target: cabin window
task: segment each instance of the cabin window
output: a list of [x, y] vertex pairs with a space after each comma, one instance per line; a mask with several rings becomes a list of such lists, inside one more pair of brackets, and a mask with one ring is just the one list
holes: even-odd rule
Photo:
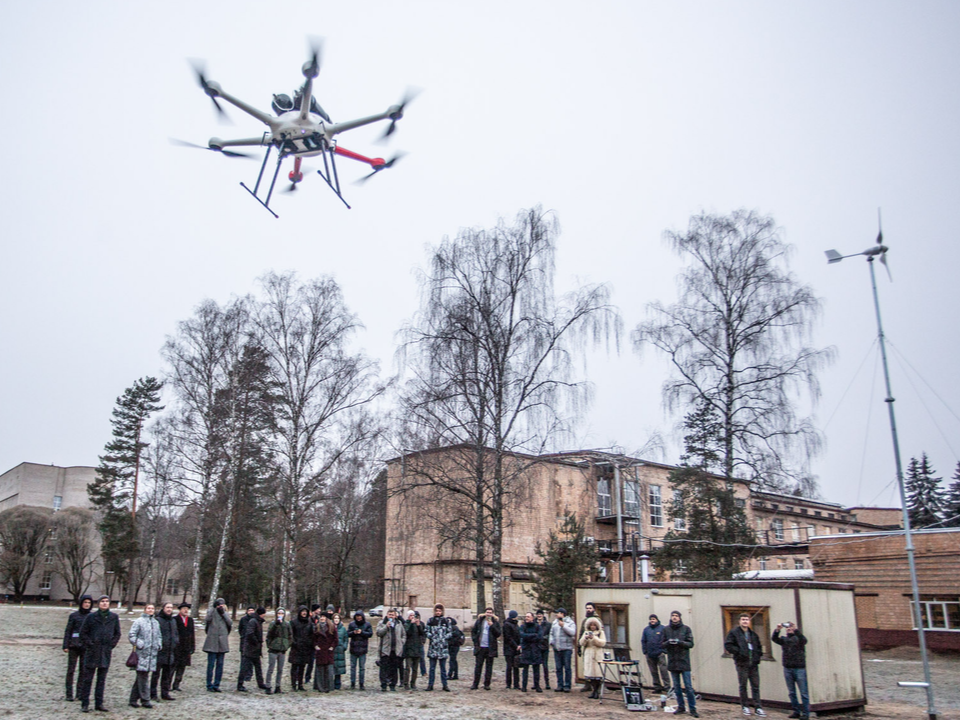
[[606, 605], [596, 604], [596, 611], [603, 625], [604, 631], [606, 637], [607, 647], [629, 648], [628, 617], [628, 605]]
[[[771, 635], [769, 615], [770, 606], [725, 606], [721, 607], [722, 614], [724, 639], [731, 630], [739, 626], [739, 616], [744, 613], [751, 615], [751, 626], [760, 638], [763, 653], [762, 657], [766, 660], [773, 660], [771, 648]], [[728, 653], [724, 652], [722, 657], [731, 657]]]
[[[960, 596], [926, 596], [922, 595], [920, 603], [921, 617], [925, 629], [934, 630], [960, 631]], [[914, 615], [914, 604], [911, 598], [910, 602], [911, 610], [911, 625], [915, 630]]]

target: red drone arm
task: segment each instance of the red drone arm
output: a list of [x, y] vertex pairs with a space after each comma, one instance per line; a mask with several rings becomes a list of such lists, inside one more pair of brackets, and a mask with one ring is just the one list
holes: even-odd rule
[[344, 148], [339, 146], [334, 149], [336, 154], [346, 157], [368, 164], [372, 168], [376, 169], [384, 165], [386, 161], [382, 158], [370, 158]]

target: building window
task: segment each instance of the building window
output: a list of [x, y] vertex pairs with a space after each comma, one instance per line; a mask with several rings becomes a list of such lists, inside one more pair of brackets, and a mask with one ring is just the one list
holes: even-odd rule
[[793, 522], [791, 527], [792, 537], [793, 542], [799, 542], [801, 539], [801, 535], [800, 526], [798, 522]]
[[50, 549], [46, 549], [44, 556], [44, 561], [43, 559], [44, 564], [52, 564], [54, 561], [54, 552]]
[[649, 490], [650, 523], [653, 527], [663, 527], [663, 519], [662, 504], [661, 487], [656, 485], [650, 485]]
[[780, 570], [785, 570], [786, 568], [786, 559], [784, 558], [778, 558], [777, 561], [777, 569]]
[[674, 530], [682, 532], [686, 530], [685, 521], [683, 518], [674, 518], [673, 521], [674, 526]]
[[746, 507], [746, 503], [745, 499], [741, 498], [735, 498], [734, 503], [737, 508], [744, 508]]
[[816, 535], [816, 525], [811, 524], [807, 527], [808, 535], [808, 539], [812, 536]]
[[39, 590], [44, 591], [48, 591], [51, 589], [52, 575], [52, 571], [48, 570], [45, 570], [42, 575], [39, 586]]
[[53, 510], [58, 512], [61, 508], [62, 504], [62, 496], [56, 494], [53, 499]]
[[626, 480], [624, 487], [624, 514], [630, 518], [640, 518], [640, 497], [639, 482], [635, 480]]
[[828, 535], [832, 534], [832, 528], [828, 526], [823, 526], [824, 535]]
[[610, 517], [613, 513], [612, 508], [611, 485], [609, 478], [601, 478], [598, 482], [598, 516], [603, 517]]
[[784, 529], [783, 520], [780, 518], [775, 518], [772, 520], [771, 527], [773, 531], [775, 539], [780, 541], [784, 540]]
[[687, 569], [686, 564], [684, 560], [678, 560], [675, 562], [674, 571], [676, 575], [682, 575], [686, 573]]
[[[764, 659], [773, 659], [771, 651], [771, 636], [769, 616], [769, 607], [731, 607], [725, 606], [721, 608], [723, 617], [723, 629], [724, 637], [733, 629], [739, 626], [739, 616], [745, 613], [751, 615], [751, 626], [760, 638]], [[722, 657], [730, 657], [725, 651]]]
[[841, 534], [846, 534], [847, 532], [846, 528], [840, 527], [842, 528], [838, 528], [838, 533]]
[[57, 531], [56, 527], [51, 527], [48, 531], [48, 541], [52, 542], [57, 540]]
[[[921, 596], [920, 606], [921, 612], [921, 618], [925, 628], [931, 630], [944, 630], [960, 632], [960, 597], [956, 596], [949, 597], [935, 596]], [[911, 610], [911, 626], [916, 629], [915, 624], [912, 619], [914, 615], [914, 604], [912, 598], [910, 602]]]
[[814, 511], [814, 515], [819, 517], [820, 515], [821, 517], [821, 511]]
[[167, 578], [165, 592], [168, 595], [180, 595], [179, 580], [174, 578]]
[[795, 559], [794, 562], [794, 569], [797, 570], [801, 570], [805, 569], [804, 560], [802, 559]]
[[767, 570], [767, 558], [763, 557], [759, 559], [759, 566], [761, 571], [763, 571]]
[[628, 629], [628, 605], [606, 605], [596, 604], [596, 610], [604, 629], [607, 643], [607, 647], [620, 647], [625, 648], [629, 647], [628, 640], [629, 636]]

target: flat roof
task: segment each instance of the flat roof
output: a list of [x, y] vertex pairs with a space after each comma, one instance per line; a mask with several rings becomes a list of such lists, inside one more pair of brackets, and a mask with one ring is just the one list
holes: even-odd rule
[[574, 589], [635, 589], [642, 590], [703, 589], [821, 589], [850, 591], [854, 590], [854, 584], [804, 580], [731, 580], [729, 581], [693, 581], [634, 583], [613, 583], [597, 582], [576, 584]]

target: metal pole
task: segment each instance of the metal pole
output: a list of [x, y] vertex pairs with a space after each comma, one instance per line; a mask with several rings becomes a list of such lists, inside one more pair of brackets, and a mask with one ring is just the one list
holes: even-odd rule
[[869, 256], [868, 260], [878, 328], [878, 335], [886, 386], [887, 395], [885, 399], [888, 409], [895, 459], [897, 479], [902, 506], [905, 539], [913, 596], [913, 617], [918, 631], [919, 645], [922, 657], [928, 708], [928, 720], [937, 720], [932, 683], [925, 639], [925, 631], [920, 610], [920, 599], [910, 521], [906, 496], [894, 409], [894, 399], [892, 392], [885, 348], [885, 338], [882, 325], [874, 267], [874, 256]]

